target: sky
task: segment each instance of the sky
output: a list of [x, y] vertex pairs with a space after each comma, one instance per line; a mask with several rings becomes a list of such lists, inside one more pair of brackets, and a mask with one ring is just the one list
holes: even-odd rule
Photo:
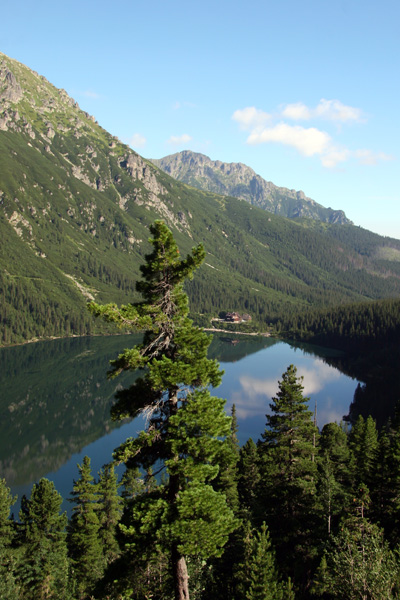
[[150, 3], [132, 0], [113, 5], [109, 0], [19, 1], [2, 0], [0, 50], [46, 77], [56, 87], [65, 89], [99, 124], [146, 158], [159, 158], [186, 149], [205, 154], [214, 160], [244, 163], [273, 184], [301, 191], [323, 206], [344, 210], [354, 224], [375, 232], [400, 239], [400, 144], [400, 0], [283, 0], [272, 2], [268, 0], [201, 0], [154, 0]]

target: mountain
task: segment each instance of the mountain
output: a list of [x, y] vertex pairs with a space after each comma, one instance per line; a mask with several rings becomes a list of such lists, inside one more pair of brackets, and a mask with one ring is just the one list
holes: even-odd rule
[[176, 179], [196, 188], [227, 196], [237, 197], [270, 212], [290, 218], [310, 218], [329, 223], [346, 224], [352, 224], [343, 211], [326, 208], [305, 196], [304, 192], [292, 190], [277, 186], [258, 175], [249, 167], [241, 163], [226, 163], [219, 161], [213, 161], [205, 155], [186, 150], [181, 152], [158, 159], [152, 159], [153, 163]]
[[400, 294], [400, 241], [382, 237], [348, 224], [332, 224], [310, 219], [291, 220], [268, 212], [239, 199], [199, 190], [174, 179], [106, 131], [64, 91], [56, 88], [44, 78], [20, 63], [0, 53], [0, 344], [5, 345], [43, 337], [105, 333], [104, 324], [95, 320], [86, 310], [86, 301], [94, 297], [97, 301], [122, 303], [139, 300], [134, 284], [140, 276], [139, 268], [150, 248], [148, 227], [157, 218], [164, 219], [173, 232], [183, 254], [200, 242], [204, 244], [207, 254], [205, 263], [187, 287], [192, 311], [202, 324], [209, 323], [208, 315], [216, 315], [224, 309], [251, 313], [254, 322], [265, 325], [284, 313], [288, 314], [311, 306], [316, 307], [395, 296]]

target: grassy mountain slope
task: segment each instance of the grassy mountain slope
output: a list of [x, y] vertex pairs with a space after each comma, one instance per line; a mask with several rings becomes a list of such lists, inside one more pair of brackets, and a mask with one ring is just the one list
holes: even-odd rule
[[[135, 285], [148, 245], [148, 225], [157, 218], [163, 218], [171, 228], [183, 253], [201, 241], [207, 250], [207, 260], [188, 287], [192, 312], [215, 314], [220, 310], [245, 310], [262, 322], [307, 306], [322, 306], [398, 295], [400, 291], [399, 255], [400, 242], [377, 236], [351, 226], [332, 226], [318, 221], [285, 219], [237, 199], [195, 189], [174, 179], [144, 159], [103, 129], [66, 94], [26, 67], [0, 54], [0, 343], [7, 344], [39, 337], [94, 333], [105, 326], [91, 318], [85, 307], [87, 299], [94, 297], [99, 302], [127, 302], [137, 299]], [[356, 232], [358, 237], [355, 244], [352, 237]]]

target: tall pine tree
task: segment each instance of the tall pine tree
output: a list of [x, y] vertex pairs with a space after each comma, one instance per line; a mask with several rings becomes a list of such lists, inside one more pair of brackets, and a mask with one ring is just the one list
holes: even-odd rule
[[131, 387], [118, 393], [113, 418], [134, 417], [140, 413], [147, 415], [147, 427], [137, 438], [127, 440], [115, 453], [116, 461], [146, 470], [152, 465], [159, 472], [166, 470], [168, 477], [166, 484], [146, 496], [141, 495], [131, 503], [132, 527], [125, 529], [138, 544], [142, 535], [148, 548], [151, 542], [170, 553], [176, 600], [187, 600], [189, 596], [186, 556], [207, 557], [220, 554], [229, 534], [236, 527], [235, 519], [223, 493], [214, 490], [211, 484], [218, 474], [218, 465], [224, 452], [225, 439], [230, 433], [230, 418], [224, 413], [224, 401], [209, 396], [208, 385], [218, 386], [222, 376], [217, 362], [206, 358], [211, 339], [188, 318], [188, 300], [183, 288], [184, 279], [190, 279], [205, 257], [204, 248], [199, 244], [185, 259], [181, 259], [177, 246], [170, 230], [162, 221], [156, 221], [151, 227], [153, 251], [146, 256], [146, 264], [141, 267], [143, 278], [136, 286], [144, 301], [118, 308], [115, 304], [101, 306], [91, 303], [89, 307], [94, 314], [134, 330], [144, 331], [143, 343], [127, 349], [113, 362], [112, 376], [126, 369], [141, 369], [144, 373]]
[[238, 464], [238, 490], [241, 513], [243, 517], [253, 521], [257, 495], [257, 491], [260, 481], [260, 470], [258, 450], [256, 445], [250, 437], [240, 450], [240, 456]]
[[91, 471], [91, 465], [90, 458], [85, 455], [82, 465], [78, 465], [80, 477], [74, 483], [70, 501], [74, 504], [73, 510], [68, 529], [68, 544], [69, 554], [72, 562], [74, 579], [76, 580], [79, 597], [84, 597], [92, 588], [98, 579], [102, 576], [105, 564], [102, 547], [99, 535], [100, 524], [98, 516], [99, 502], [98, 488], [94, 481]]
[[12, 497], [11, 492], [6, 483], [5, 479], [0, 479], [0, 598], [7, 598], [7, 600], [17, 600], [19, 597], [19, 593], [15, 578], [16, 569], [17, 567], [15, 553], [12, 547], [13, 542], [15, 538], [15, 528], [14, 523], [10, 518], [10, 510], [16, 499]]
[[373, 473], [375, 468], [375, 464], [378, 454], [378, 435], [374, 419], [369, 415], [365, 421], [361, 414], [357, 420], [349, 435], [349, 447], [352, 452], [355, 463], [354, 478], [357, 487], [361, 482], [370, 486], [373, 478]]
[[279, 391], [270, 404], [271, 414], [267, 414], [267, 426], [260, 445], [261, 461], [261, 472], [259, 506], [259, 517], [266, 521], [276, 547], [279, 561], [285, 563], [290, 574], [297, 563], [302, 576], [305, 574], [306, 559], [310, 558], [311, 546], [315, 517], [316, 459], [316, 449], [314, 444], [316, 429], [312, 419], [312, 412], [308, 410], [307, 401], [303, 394], [302, 378], [297, 376], [297, 368], [290, 364], [279, 383]]
[[352, 464], [350, 453], [347, 443], [347, 435], [343, 427], [335, 423], [328, 423], [323, 428], [319, 440], [318, 478], [317, 483], [317, 501], [322, 521], [322, 536], [327, 531], [329, 535], [338, 522], [340, 517], [352, 502], [351, 486], [352, 478], [351, 468]]
[[67, 518], [66, 513], [60, 514], [62, 498], [55, 488], [53, 483], [44, 478], [34, 485], [29, 500], [24, 496], [21, 502], [20, 518], [22, 530], [22, 560], [21, 579], [24, 589], [24, 599], [43, 600], [57, 599], [61, 597], [68, 598], [68, 583], [69, 567], [67, 554], [66, 531]]
[[123, 499], [118, 493], [118, 478], [113, 464], [106, 464], [99, 473], [98, 488], [99, 497], [98, 501], [99, 507], [98, 513], [99, 521], [99, 535], [103, 549], [103, 553], [106, 565], [108, 565], [118, 558], [119, 554], [119, 547], [117, 539], [117, 527], [122, 514], [122, 509]]

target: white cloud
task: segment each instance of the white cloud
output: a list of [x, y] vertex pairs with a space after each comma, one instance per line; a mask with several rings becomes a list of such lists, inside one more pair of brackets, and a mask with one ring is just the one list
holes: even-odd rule
[[328, 100], [322, 99], [315, 110], [315, 114], [320, 117], [330, 120], [343, 122], [352, 121], [362, 121], [362, 112], [360, 109], [342, 104], [339, 100]]
[[319, 103], [315, 108], [311, 108], [300, 102], [286, 105], [283, 109], [281, 113], [283, 117], [293, 120], [310, 120], [314, 118], [318, 118], [333, 121], [345, 122], [352, 121], [361, 121], [363, 116], [361, 109], [345, 105], [338, 100], [331, 100], [321, 99]]
[[285, 105], [276, 112], [271, 114], [252, 106], [236, 110], [231, 118], [238, 123], [241, 129], [249, 132], [246, 143], [250, 145], [256, 145], [270, 143], [279, 143], [294, 148], [302, 155], [308, 157], [318, 156], [323, 167], [331, 169], [342, 163], [351, 160], [357, 160], [364, 165], [376, 165], [379, 161], [390, 160], [394, 158], [382, 152], [375, 153], [367, 149], [353, 150], [337, 144], [328, 132], [313, 126], [308, 128], [298, 124], [291, 124], [286, 121], [300, 121], [323, 120], [333, 122], [340, 125], [351, 122], [364, 122], [363, 112], [360, 108], [344, 105], [341, 101], [321, 99], [316, 107], [309, 107], [301, 102]]
[[[254, 377], [247, 375], [239, 377], [239, 385], [232, 395], [231, 400], [235, 404], [237, 412], [239, 418], [244, 419], [258, 416], [263, 417], [266, 413], [270, 413], [270, 404], [279, 390], [279, 377], [275, 377], [263, 379]], [[329, 382], [339, 379], [341, 376], [340, 372], [325, 363], [319, 359], [315, 359], [311, 368], [299, 367], [297, 374], [303, 377], [302, 385], [304, 389], [303, 393], [306, 398], [323, 390]], [[335, 417], [340, 419], [341, 415], [335, 413]], [[309, 410], [313, 410], [312, 404]]]
[[292, 126], [285, 123], [280, 123], [271, 128], [266, 128], [260, 131], [253, 131], [249, 136], [247, 140], [248, 144], [253, 145], [271, 142], [275, 142], [294, 147], [302, 154], [306, 156], [312, 156], [316, 154], [322, 154], [328, 150], [331, 140], [330, 136], [327, 133], [315, 128], [304, 128], [298, 125]]
[[128, 143], [131, 147], [136, 148], [141, 148], [145, 145], [147, 141], [145, 137], [139, 133], [135, 133], [130, 139]]
[[271, 115], [261, 110], [254, 107], [246, 107], [246, 108], [237, 110], [233, 113], [232, 118], [234, 121], [238, 122], [241, 128], [247, 130], [262, 127], [271, 119]]
[[324, 167], [328, 168], [332, 168], [336, 167], [339, 163], [347, 161], [351, 156], [351, 152], [345, 148], [341, 149], [337, 149], [332, 147], [330, 150], [321, 157], [321, 162]]
[[260, 395], [268, 397], [270, 399], [275, 395], [278, 390], [278, 384], [276, 379], [259, 379], [249, 376], [241, 376], [239, 381], [243, 390], [248, 398], [253, 399]]
[[299, 102], [300, 103], [288, 104], [282, 111], [282, 116], [289, 119], [294, 120], [309, 120], [312, 114], [309, 108], [304, 104]]
[[379, 162], [393, 160], [393, 157], [382, 152], [373, 153], [373, 151], [366, 149], [351, 151], [345, 148], [341, 149], [335, 148], [332, 147], [328, 152], [321, 157], [321, 162], [324, 167], [331, 168], [336, 167], [339, 163], [347, 161], [351, 159], [358, 159], [359, 163], [363, 165], [372, 166], [377, 165]]
[[278, 379], [260, 379], [245, 375], [239, 378], [240, 387], [232, 394], [231, 399], [236, 407], [238, 418], [243, 419], [260, 416], [262, 419], [269, 410], [269, 404], [278, 391]]
[[298, 370], [298, 375], [303, 377], [304, 396], [308, 396], [314, 394], [322, 390], [327, 382], [339, 379], [341, 376], [340, 372], [326, 364], [322, 360], [316, 359], [313, 364], [313, 369], [308, 369], [301, 366]]
[[167, 142], [168, 144], [175, 145], [180, 145], [185, 144], [191, 141], [192, 139], [191, 135], [185, 134], [180, 135], [182, 136], [171, 136]]

